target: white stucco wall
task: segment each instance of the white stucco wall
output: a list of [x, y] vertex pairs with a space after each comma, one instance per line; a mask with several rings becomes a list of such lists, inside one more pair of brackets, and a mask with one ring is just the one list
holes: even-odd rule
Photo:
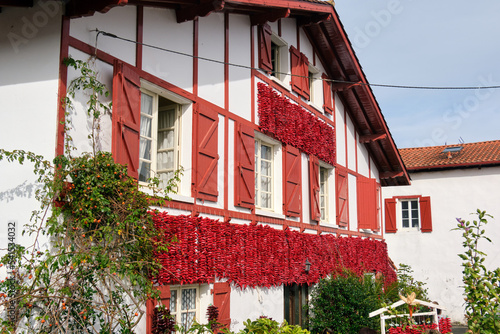
[[365, 144], [357, 142], [357, 159], [358, 173], [366, 177], [370, 177], [369, 167], [369, 162], [370, 158], [367, 150]]
[[246, 15], [229, 15], [229, 62], [232, 64], [247, 66], [247, 68], [232, 66], [228, 66], [229, 76], [229, 110], [233, 113], [245, 119], [251, 119], [251, 103], [252, 99], [251, 90], [251, 59], [250, 18]]
[[189, 21], [178, 24], [176, 21], [175, 11], [173, 9], [151, 8], [147, 7], [144, 9], [143, 38], [144, 43], [150, 45], [165, 49], [166, 51], [145, 46], [143, 49], [143, 61], [142, 68], [153, 75], [192, 93], [193, 83], [193, 22]]
[[488, 255], [486, 266], [490, 269], [500, 268], [500, 252], [498, 251], [500, 243], [500, 229], [498, 225], [500, 217], [500, 167], [488, 167], [490, 168], [453, 170], [437, 172], [411, 173], [412, 182], [411, 186], [383, 188], [383, 197], [419, 195], [431, 197], [431, 204], [433, 231], [429, 233], [422, 233], [418, 231], [408, 232], [403, 231], [399, 228], [397, 233], [384, 234], [388, 245], [389, 255], [396, 264], [402, 263], [410, 265], [413, 269], [416, 279], [426, 283], [430, 299], [438, 302], [447, 308], [446, 314], [450, 316], [453, 321], [463, 321], [462, 273], [461, 259], [456, 255], [463, 252], [461, 235], [460, 231], [451, 231], [457, 224], [455, 218], [459, 217], [468, 220], [472, 220], [476, 217], [470, 214], [478, 209], [485, 210], [497, 219], [491, 219], [486, 228], [486, 235], [492, 239], [493, 243], [484, 242], [479, 245]]
[[215, 60], [220, 63], [199, 59], [199, 66], [198, 80], [199, 88], [199, 96], [210, 101], [218, 106], [223, 108], [225, 95], [224, 88], [224, 65], [220, 62], [224, 62], [224, 50], [225, 46], [224, 39], [224, 14], [216, 13], [199, 18], [199, 57]]
[[261, 287], [242, 289], [232, 287], [231, 296], [231, 306], [230, 310], [231, 318], [231, 330], [236, 332], [244, 328], [243, 321], [249, 319], [254, 320], [261, 316], [266, 316], [281, 323], [284, 319], [284, 291], [282, 286], [269, 288]]
[[348, 168], [354, 171], [357, 171], [356, 160], [356, 149], [357, 151], [356, 142], [356, 133], [353, 122], [352, 121], [349, 115], [347, 114], [346, 120], [345, 120], [347, 124], [347, 134], [346, 138], [347, 142], [347, 164]]
[[[0, 110], [3, 119], [0, 123], [0, 148], [11, 150], [19, 149], [36, 153], [51, 161], [55, 154], [56, 129], [57, 125], [57, 101], [61, 18], [61, 5], [54, 1], [35, 2], [33, 8], [2, 8], [0, 19]], [[32, 211], [39, 208], [39, 204], [34, 197], [38, 185], [33, 174], [33, 165], [26, 161], [23, 166], [15, 162], [9, 163], [4, 160], [0, 162], [0, 174], [2, 175], [0, 185], [0, 256], [4, 255], [9, 242], [8, 237], [8, 222], [16, 222], [17, 242], [26, 246], [32, 244], [32, 238], [26, 235], [22, 237], [23, 225], [30, 222]], [[5, 266], [0, 269], [0, 277], [6, 277]]]
[[336, 160], [338, 164], [343, 166], [347, 166], [346, 161], [346, 154], [345, 125], [344, 127], [345, 121], [344, 105], [336, 95], [335, 102], [335, 107], [336, 119], [335, 117], [336, 126], [335, 130], [336, 134]]
[[[87, 104], [89, 97], [89, 92], [83, 92], [79, 89], [73, 101], [73, 110], [68, 110], [69, 114], [67, 119], [71, 124], [68, 134], [72, 138], [74, 147], [78, 149], [71, 154], [76, 156], [86, 152], [92, 152], [92, 144], [88, 137], [91, 132], [92, 124], [92, 120], [87, 114]], [[88, 64], [98, 75], [98, 80], [105, 85], [109, 92], [109, 97], [101, 97], [102, 103], [110, 103], [112, 99], [113, 66], [98, 60]], [[99, 139], [98, 150], [111, 152], [111, 135], [112, 131], [111, 120], [111, 109], [109, 113], [103, 113], [100, 120], [101, 124], [99, 134]], [[80, 51], [70, 47], [69, 50], [69, 55], [76, 60], [88, 61], [90, 57], [89, 55]], [[72, 81], [81, 76], [80, 72], [72, 68], [68, 68], [68, 87], [70, 87]]]

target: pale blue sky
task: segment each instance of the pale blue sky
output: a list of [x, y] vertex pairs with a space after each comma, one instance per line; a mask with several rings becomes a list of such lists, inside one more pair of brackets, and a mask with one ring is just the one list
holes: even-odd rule
[[[367, 78], [370, 83], [419, 86], [483, 86], [500, 85], [500, 1], [494, 0], [467, 1], [456, 0], [335, 0], [335, 6]], [[460, 136], [466, 142], [474, 142], [500, 139], [500, 89], [490, 90], [424, 90], [372, 87], [398, 148], [452, 144], [458, 143]]]

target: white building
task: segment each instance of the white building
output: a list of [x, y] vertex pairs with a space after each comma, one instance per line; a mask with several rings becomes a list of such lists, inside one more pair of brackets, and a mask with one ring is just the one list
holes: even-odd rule
[[[380, 110], [332, 4], [317, 0], [195, 0], [17, 1], [0, 0], [0, 97], [3, 120], [0, 124], [0, 146], [6, 150], [21, 149], [32, 151], [51, 159], [64, 151], [64, 110], [61, 100], [66, 94], [67, 86], [77, 74], [63, 65], [62, 60], [69, 56], [85, 61], [95, 55], [95, 67], [112, 94], [113, 111], [102, 119], [101, 148], [112, 152], [117, 162], [128, 164], [130, 175], [144, 181], [153, 171], [165, 178], [182, 165], [184, 171], [178, 192], [164, 209], [170, 214], [206, 217], [257, 230], [259, 226], [271, 226], [281, 237], [290, 233], [315, 245], [323, 236], [352, 237], [375, 242], [370, 256], [356, 249], [358, 255], [343, 259], [354, 269], [392, 273], [383, 242], [381, 186], [409, 185], [409, 178]], [[305, 253], [310, 247], [303, 246], [294, 260], [285, 255], [291, 275], [263, 283], [243, 277], [224, 277], [197, 279], [188, 285], [166, 278], [162, 279], [164, 298], [173, 302], [173, 295], [191, 298], [193, 305], [190, 316], [203, 322], [207, 305], [213, 303], [221, 308], [223, 320], [237, 330], [248, 317], [266, 315], [275, 319], [301, 323], [300, 309], [307, 293], [307, 286], [326, 274], [320, 247], [315, 254]], [[37, 204], [33, 197], [34, 180], [30, 167], [0, 162], [3, 178], [0, 188], [0, 244], [7, 244], [7, 223], [16, 223], [17, 242], [25, 243], [19, 232]], [[71, 135], [79, 152], [90, 151], [84, 103], [82, 97], [76, 104]], [[311, 274], [301, 272], [305, 260], [312, 260]], [[151, 126], [152, 138], [141, 135], [140, 128]], [[164, 129], [157, 125], [164, 120], [170, 121]], [[164, 135], [172, 139], [161, 142], [156, 138]], [[149, 325], [143, 324], [141, 331], [148, 332]], [[152, 144], [152, 150], [139, 142]]]
[[457, 224], [456, 218], [473, 221], [477, 217], [471, 214], [480, 209], [494, 216], [486, 227], [486, 235], [492, 239], [492, 243], [481, 242], [478, 247], [487, 253], [486, 266], [490, 269], [500, 268], [500, 254], [498, 246], [500, 242], [500, 230], [497, 225], [500, 215], [500, 141], [484, 142], [431, 147], [410, 148], [399, 150], [411, 177], [411, 186], [387, 187], [382, 191], [385, 201], [385, 235], [391, 259], [397, 264], [402, 263], [410, 265], [414, 269], [415, 278], [425, 283], [430, 298], [446, 308], [446, 312], [452, 321], [464, 322], [464, 298], [462, 284], [462, 261], [457, 254], [464, 253], [461, 231], [451, 231]]

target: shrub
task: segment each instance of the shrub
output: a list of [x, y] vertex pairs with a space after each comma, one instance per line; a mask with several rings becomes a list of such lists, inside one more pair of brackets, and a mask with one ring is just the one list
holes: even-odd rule
[[381, 284], [375, 284], [370, 280], [364, 280], [356, 276], [352, 273], [346, 273], [343, 275], [322, 279], [314, 289], [311, 295], [309, 327], [312, 333], [322, 333], [325, 329], [329, 329], [334, 333], [350, 334], [349, 333], [357, 334], [361, 328], [365, 327], [374, 328], [379, 328], [378, 318], [368, 318], [368, 314], [381, 306], [379, 297], [382, 293]]
[[257, 334], [309, 334], [309, 331], [300, 327], [296, 325], [290, 325], [285, 321], [280, 324], [276, 321], [266, 317], [261, 317], [253, 321], [249, 319], [245, 322], [244, 321], [245, 328], [238, 333], [240, 334], [244, 334], [248, 333]]

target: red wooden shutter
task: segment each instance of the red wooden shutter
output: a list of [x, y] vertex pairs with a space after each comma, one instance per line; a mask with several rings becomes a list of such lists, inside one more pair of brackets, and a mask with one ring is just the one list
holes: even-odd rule
[[348, 175], [346, 171], [340, 171], [338, 167], [336, 170], [336, 182], [337, 204], [337, 224], [340, 226], [347, 226], [349, 218], [348, 195]]
[[290, 49], [291, 78], [291, 82], [292, 90], [296, 92], [297, 94], [302, 95], [302, 90], [303, 82], [302, 77], [303, 73], [301, 65], [301, 55], [299, 51], [295, 47], [291, 46]]
[[385, 199], [385, 232], [388, 233], [396, 233], [397, 231], [396, 210], [396, 200], [391, 198], [387, 198], [389, 199]]
[[327, 76], [324, 74], [322, 75], [323, 83], [323, 106], [325, 113], [332, 114], [334, 110], [332, 94], [332, 88]]
[[309, 155], [309, 175], [310, 197], [310, 201], [311, 219], [315, 221], [320, 221], [321, 217], [320, 198], [320, 191], [319, 168], [319, 163], [317, 157], [313, 155]]
[[237, 206], [249, 208], [254, 208], [255, 204], [255, 149], [254, 130], [250, 127], [236, 122], [235, 145], [235, 205]]
[[[148, 334], [152, 333], [153, 318], [154, 314], [154, 310], [157, 304], [156, 303], [153, 299], [149, 299], [146, 303], [146, 326], [147, 332]], [[170, 290], [170, 286], [166, 285], [159, 287], [160, 295], [160, 300], [163, 305], [168, 309], [170, 309], [170, 301], [171, 295]]]
[[365, 177], [357, 177], [357, 198], [358, 220], [358, 229], [368, 229], [373, 230], [377, 229], [377, 196], [376, 179], [369, 179]]
[[218, 308], [219, 312], [218, 322], [222, 324], [225, 328], [229, 329], [231, 321], [230, 316], [230, 298], [231, 288], [229, 283], [225, 282], [218, 283], [214, 283], [214, 297], [213, 304]]
[[219, 156], [218, 155], [218, 113], [204, 105], [198, 104], [197, 123], [197, 158], [195, 176], [196, 174], [195, 184], [197, 188], [197, 198], [213, 201], [217, 201], [218, 192], [217, 187], [217, 169]]
[[307, 99], [310, 99], [310, 93], [309, 72], [309, 63], [307, 58], [304, 54], [300, 53], [300, 63], [302, 75], [302, 96]]
[[285, 192], [284, 201], [284, 209], [285, 215], [299, 217], [301, 213], [301, 156], [300, 151], [296, 148], [289, 145], [284, 147], [284, 182]]
[[116, 163], [124, 164], [128, 166], [128, 174], [134, 178], [138, 179], [139, 157], [140, 119], [141, 100], [140, 85], [140, 77], [131, 67], [127, 66], [121, 61], [115, 60], [114, 64], [113, 85], [113, 98], [112, 121], [113, 125], [112, 132], [112, 153]]
[[421, 231], [424, 232], [432, 232], [432, 223], [431, 208], [430, 197], [421, 197], [420, 200], [420, 204], [421, 226]]
[[376, 225], [374, 231], [380, 231], [381, 221], [381, 197], [382, 193], [381, 191], [381, 187], [380, 183], [376, 183]]
[[267, 24], [262, 24], [264, 25], [259, 25], [258, 30], [259, 55], [259, 67], [265, 71], [271, 72], [273, 70], [272, 65], [272, 60], [271, 47], [272, 45], [271, 40], [272, 32], [271, 27]]

